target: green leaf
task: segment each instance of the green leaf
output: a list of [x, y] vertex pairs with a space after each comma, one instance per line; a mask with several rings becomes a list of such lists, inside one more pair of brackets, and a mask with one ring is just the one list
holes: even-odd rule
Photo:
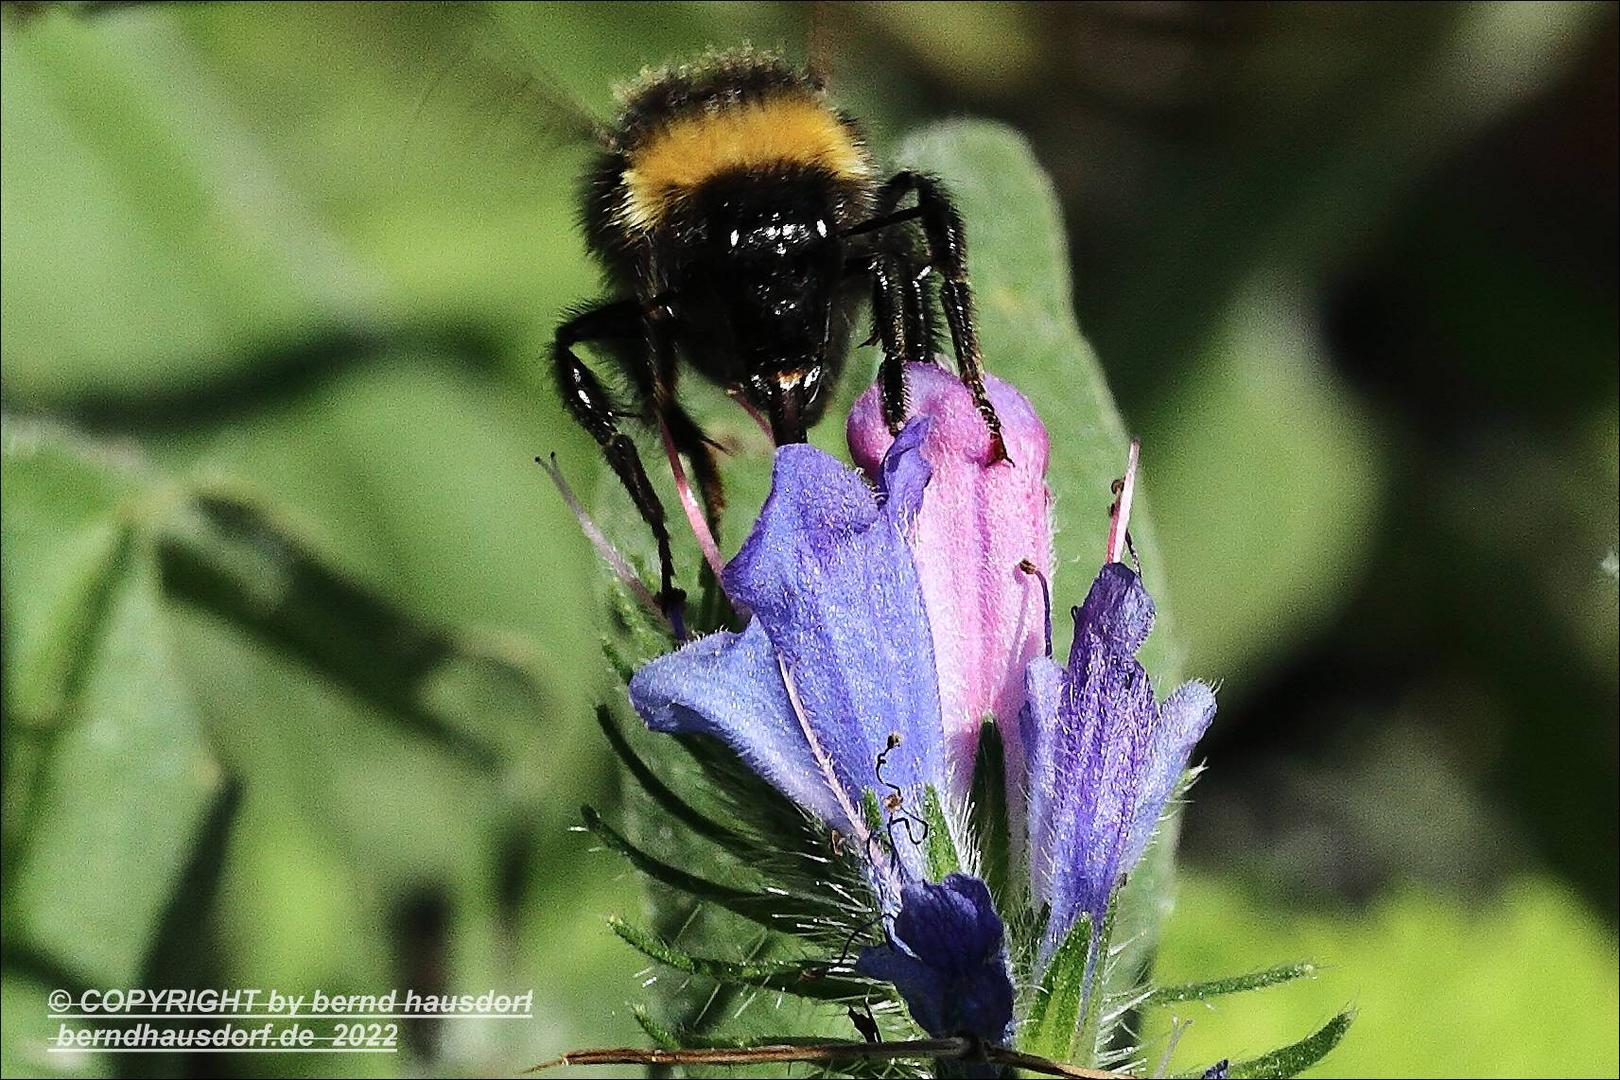
[[69, 969], [104, 983], [125, 984], [136, 978], [171, 894], [190, 857], [194, 840], [223, 778], [203, 735], [202, 721], [162, 619], [158, 571], [150, 550], [140, 549], [110, 589], [104, 618], [89, 633], [83, 680], [62, 723], [41, 751], [35, 790], [17, 846], [10, 851], [6, 914], [8, 934], [51, 956]]
[[1090, 915], [1082, 913], [1052, 956], [1035, 994], [1029, 1019], [1020, 1031], [1020, 1048], [1026, 1052], [1057, 1060], [1068, 1060], [1079, 1027], [1092, 951], [1092, 929]]
[[1117, 976], [1114, 969], [1124, 957], [1115, 955], [1110, 946], [1115, 936], [1123, 886], [1115, 889], [1109, 900], [1101, 930], [1093, 946], [1092, 969], [1079, 1027], [1072, 1053], [1088, 1064], [1102, 1065], [1101, 1053], [1111, 1042], [1113, 1030], [1124, 1016], [1105, 1017], [1104, 1005]]
[[431, 707], [427, 697], [430, 687], [455, 661], [480, 667], [487, 659], [493, 678], [512, 677], [521, 693], [525, 679], [497, 657], [480, 656], [477, 647], [442, 630], [421, 625], [375, 595], [341, 577], [302, 548], [296, 539], [257, 507], [233, 496], [202, 494], [175, 527], [165, 531], [161, 548], [166, 586], [176, 597], [208, 610], [242, 628], [273, 649], [352, 690], [429, 739], [482, 768], [493, 768], [501, 759], [501, 748], [473, 711], [454, 717]]
[[626, 942], [653, 960], [675, 969], [723, 983], [739, 984], [824, 1001], [860, 1001], [884, 995], [879, 985], [864, 979], [829, 974], [827, 963], [807, 960], [762, 960], [739, 962], [693, 956], [678, 949], [654, 935], [618, 918], [612, 918], [609, 925]]
[[1165, 1005], [1174, 1003], [1204, 1000], [1213, 997], [1244, 992], [1271, 986], [1301, 978], [1313, 978], [1318, 970], [1314, 963], [1300, 962], [1221, 979], [1156, 988], [1144, 1003], [1150, 1005]]
[[85, 987], [75, 985], [59, 971], [36, 969], [33, 965], [15, 962], [14, 954], [9, 956], [0, 972], [0, 1073], [7, 1077], [110, 1077], [119, 1075], [111, 1055], [86, 1055], [71, 1063], [59, 1060], [70, 1055], [48, 1053], [47, 1048], [58, 1035], [63, 1021], [49, 1017], [48, 996], [52, 990], [60, 988], [79, 994]]
[[[1347, 1010], [1336, 1015], [1320, 1029], [1299, 1041], [1254, 1058], [1230, 1063], [1229, 1076], [1245, 1080], [1282, 1080], [1296, 1076], [1318, 1063], [1339, 1044], [1354, 1017], [1353, 1011]], [[1203, 1069], [1177, 1074], [1181, 1077], [1200, 1077]]]
[[32, 727], [55, 724], [84, 672], [86, 647], [104, 615], [110, 591], [127, 567], [132, 533], [125, 509], [137, 499], [144, 485], [128, 468], [94, 460], [68, 447], [65, 434], [39, 423], [4, 421], [4, 453], [0, 460], [7, 509], [0, 530], [9, 557], [0, 563], [0, 586], [7, 629], [5, 662], [8, 721], [19, 718]]
[[[4, 39], [4, 185], [6, 190], [5, 255], [26, 272], [8, 276], [1, 318], [7, 325], [7, 390], [37, 402], [112, 388], [135, 397], [161, 384], [211, 376], [258, 361], [254, 348], [269, 336], [299, 336], [325, 320], [349, 320], [368, 308], [376, 282], [324, 228], [312, 206], [293, 191], [229, 102], [227, 81], [197, 59], [179, 19], [105, 20], [55, 18], [8, 29]], [[250, 197], [233, 178], [234, 163], [252, 161], [256, 178]]]

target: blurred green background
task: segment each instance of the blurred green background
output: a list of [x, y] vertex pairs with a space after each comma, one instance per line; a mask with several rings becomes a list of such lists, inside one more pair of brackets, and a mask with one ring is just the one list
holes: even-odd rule
[[[504, 1074], [570, 1046], [640, 1040], [628, 1012], [642, 966], [602, 922], [639, 904], [636, 879], [570, 829], [580, 801], [611, 799], [615, 779], [588, 708], [611, 687], [599, 654], [598, 572], [585, 541], [530, 459], [549, 450], [587, 487], [595, 456], [562, 415], [541, 359], [560, 311], [597, 287], [573, 223], [572, 190], [584, 156], [558, 138], [558, 101], [611, 110], [611, 84], [669, 57], [751, 39], [802, 56], [810, 15], [803, 5], [586, 3], [497, 6], [377, 5], [5, 6], [1, 180], [3, 184], [4, 622], [3, 1072], [8, 1075]], [[1206, 977], [1308, 956], [1327, 966], [1316, 981], [1191, 1008], [1177, 1063], [1239, 1057], [1295, 1038], [1350, 1002], [1358, 1022], [1318, 1075], [1617, 1075], [1617, 614], [1616, 7], [1607, 5], [949, 4], [826, 4], [833, 84], [885, 149], [925, 120], [962, 113], [1000, 118], [1025, 132], [1065, 202], [1078, 315], [1145, 450], [1148, 486], [1188, 673], [1220, 680], [1222, 708], [1184, 832], [1184, 872], [1160, 961], [1166, 979]], [[47, 989], [141, 985], [537, 991], [535, 1024], [411, 1024], [403, 1057], [110, 1059], [43, 1053]]]

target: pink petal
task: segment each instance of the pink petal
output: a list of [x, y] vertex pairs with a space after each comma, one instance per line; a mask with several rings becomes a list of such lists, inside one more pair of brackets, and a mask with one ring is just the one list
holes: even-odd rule
[[[1029, 402], [1015, 388], [990, 375], [985, 383], [1000, 420], [1010, 461], [988, 466], [989, 434], [968, 390], [953, 373], [935, 365], [916, 363], [907, 366], [908, 416], [929, 415], [934, 421], [921, 450], [934, 472], [908, 537], [919, 574], [932, 633], [945, 730], [947, 762], [959, 794], [970, 782], [979, 726], [987, 715], [995, 718], [1006, 746], [1008, 776], [1022, 777], [1023, 762], [1017, 717], [1025, 699], [1024, 673], [1029, 661], [1045, 652], [1046, 614], [1040, 581], [1018, 569], [1020, 561], [1028, 560], [1050, 579], [1053, 567], [1051, 497], [1045, 482], [1049, 437]], [[846, 426], [854, 462], [874, 477], [893, 437], [883, 419], [879, 389], [874, 386], [855, 404]]]

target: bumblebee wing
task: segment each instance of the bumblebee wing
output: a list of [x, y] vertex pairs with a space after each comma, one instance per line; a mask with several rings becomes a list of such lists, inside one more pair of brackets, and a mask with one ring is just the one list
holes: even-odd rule
[[554, 151], [603, 145], [609, 132], [605, 123], [591, 112], [551, 74], [531, 43], [535, 29], [526, 23], [524, 13], [502, 4], [477, 3], [422, 7], [423, 33], [435, 45], [423, 72], [424, 85], [405, 134], [407, 143], [420, 138], [423, 129], [452, 130], [464, 134], [472, 145], [442, 148], [474, 158], [497, 151], [542, 161]]

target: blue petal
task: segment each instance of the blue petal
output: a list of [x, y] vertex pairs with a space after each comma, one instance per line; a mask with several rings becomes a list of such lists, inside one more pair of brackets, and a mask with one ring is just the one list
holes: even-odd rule
[[932, 475], [932, 469], [922, 453], [923, 443], [932, 427], [932, 417], [918, 416], [908, 422], [894, 439], [881, 464], [881, 482], [886, 512], [902, 530], [909, 529], [921, 508], [925, 488]]
[[1151, 630], [1155, 615], [1154, 603], [1136, 573], [1122, 563], [1106, 563], [1095, 580], [1083, 605], [1074, 611], [1076, 626], [1075, 648], [1079, 648], [1084, 638], [1095, 637], [1107, 648], [1133, 654], [1142, 646]]
[[938, 884], [907, 884], [888, 944], [865, 948], [855, 966], [860, 973], [895, 984], [917, 1024], [935, 1038], [969, 1034], [1003, 1045], [1011, 1039], [1014, 994], [1008, 970], [1004, 927], [984, 883], [977, 878], [953, 872]]
[[1024, 801], [1028, 834], [1028, 855], [1032, 884], [1036, 896], [1044, 900], [1050, 897], [1049, 887], [1058, 851], [1053, 836], [1057, 802], [1063, 797], [1056, 753], [1059, 742], [1057, 731], [1060, 703], [1068, 685], [1066, 671], [1048, 657], [1035, 657], [1025, 672], [1026, 702], [1020, 714], [1020, 735], [1026, 758]]
[[629, 686], [632, 705], [651, 729], [665, 733], [710, 735], [721, 740], [753, 770], [794, 801], [822, 817], [835, 828], [847, 833], [854, 831], [839, 794], [823, 779], [825, 775], [789, 702], [771, 643], [756, 621], [740, 634], [721, 632], [694, 641], [677, 652], [651, 661], [636, 673]]
[[[861, 475], [821, 451], [802, 443], [778, 449], [771, 493], [749, 538], [723, 575], [729, 592], [748, 606], [788, 672], [808, 723], [838, 784], [856, 807], [867, 789], [884, 796], [897, 787], [908, 810], [921, 807], [924, 785], [943, 786], [943, 738], [931, 636], [914, 564], [895, 516], [927, 476], [904, 459], [921, 457], [915, 447], [899, 446], [886, 474], [895, 479], [888, 504], [883, 506]], [[901, 862], [914, 872], [921, 863], [921, 853], [902, 841]], [[894, 735], [900, 739], [878, 777], [878, 759]]]
[[1212, 722], [1217, 708], [1213, 690], [1203, 682], [1191, 681], [1178, 688], [1160, 705], [1158, 722], [1153, 732], [1136, 815], [1124, 861], [1127, 870], [1141, 858], [1167, 802], [1186, 768], [1193, 748]]
[[1052, 828], [1054, 872], [1051, 889], [1052, 931], [1062, 934], [1079, 911], [1089, 911], [1099, 927], [1114, 883], [1130, 866], [1123, 860], [1128, 850], [1156, 708], [1149, 679], [1132, 656], [1103, 648], [1094, 637], [1089, 651], [1076, 646], [1075, 656], [1089, 655], [1084, 668], [1072, 664], [1068, 674], [1070, 690], [1060, 702], [1056, 734], [1059, 742], [1055, 751], [1059, 806]]

